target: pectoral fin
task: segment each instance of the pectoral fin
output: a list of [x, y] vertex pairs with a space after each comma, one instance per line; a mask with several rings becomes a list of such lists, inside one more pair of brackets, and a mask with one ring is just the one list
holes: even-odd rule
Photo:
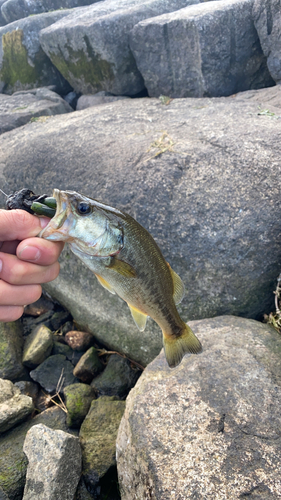
[[136, 324], [136, 325], [140, 331], [144, 331], [145, 327], [146, 327], [147, 315], [146, 315], [137, 309], [128, 304], [129, 307], [133, 318]]
[[107, 267], [115, 271], [121, 275], [128, 278], [132, 278], [136, 277], [136, 273], [132, 266], [129, 264], [121, 260], [119, 260], [115, 257], [112, 257], [111, 262]]
[[96, 274], [95, 275], [97, 278], [100, 284], [111, 293], [114, 294], [115, 294], [115, 291], [114, 290], [109, 283], [100, 276]]
[[185, 292], [185, 288], [183, 283], [181, 279], [175, 271], [173, 271], [173, 270], [169, 264], [170, 263], [167, 263], [172, 277], [174, 290], [173, 288], [173, 295], [174, 301], [176, 305], [180, 303], [182, 300], [184, 296]]

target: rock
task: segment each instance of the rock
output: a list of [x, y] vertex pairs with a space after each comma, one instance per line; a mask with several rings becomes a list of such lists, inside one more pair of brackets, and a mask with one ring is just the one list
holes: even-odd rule
[[0, 379], [0, 434], [4, 432], [25, 420], [27, 416], [31, 414], [34, 408], [32, 398], [25, 395], [22, 395], [19, 388], [15, 386], [9, 380]]
[[51, 330], [43, 324], [40, 326], [36, 327], [36, 329], [26, 338], [23, 351], [23, 356], [22, 361], [24, 365], [29, 367], [34, 368], [43, 362], [50, 354], [52, 350], [53, 344], [53, 336]]
[[92, 400], [96, 398], [95, 394], [95, 390], [87, 384], [80, 383], [67, 386], [64, 390], [65, 403], [68, 413], [67, 412], [66, 422], [69, 427], [80, 427], [89, 410]]
[[[51, 194], [53, 187], [57, 186], [81, 192], [130, 214], [151, 233], [160, 247], [165, 258], [182, 279], [186, 288], [186, 294], [178, 309], [184, 321], [227, 314], [257, 318], [274, 310], [274, 292], [280, 269], [280, 248], [281, 240], [279, 219], [281, 179], [278, 168], [281, 161], [280, 137], [281, 129], [281, 108], [273, 108], [265, 97], [258, 101], [246, 98], [238, 97], [174, 99], [166, 106], [158, 99], [129, 99], [90, 108], [79, 112], [51, 117], [51, 122], [29, 124], [0, 136], [0, 172], [3, 186], [9, 186], [9, 192], [25, 185], [40, 193]], [[117, 350], [144, 366], [158, 354], [162, 345], [160, 328], [150, 319], [141, 335], [136, 327], [126, 304], [99, 285], [95, 277], [71, 252], [67, 245], [61, 257], [61, 268], [59, 276], [55, 281], [44, 285], [45, 289], [72, 314], [80, 329], [92, 332], [96, 340], [111, 350]], [[274, 116], [260, 112], [268, 109], [273, 109]]]
[[22, 424], [0, 436], [0, 488], [2, 488], [10, 500], [18, 500], [22, 498], [27, 467], [27, 459], [23, 451], [23, 445], [27, 431], [34, 425], [41, 423], [53, 429], [57, 429], [74, 434], [75, 432], [68, 429], [65, 422], [65, 414], [59, 407], [52, 407], [35, 417], [31, 420]]
[[62, 326], [72, 320], [71, 315], [69, 312], [70, 311], [66, 311], [62, 310], [64, 311], [58, 311], [54, 313], [51, 319], [51, 324], [52, 328], [54, 331], [58, 331]]
[[130, 35], [130, 47], [136, 60], [137, 66], [143, 77], [150, 96], [158, 97], [162, 94], [171, 97], [227, 96], [237, 92], [254, 88], [267, 87], [274, 84], [268, 72], [265, 58], [262, 52], [252, 18], [252, 12], [253, 0], [220, 0], [187, 7], [180, 10], [138, 23], [133, 29]]
[[65, 96], [63, 96], [64, 100], [69, 103], [71, 107], [75, 110], [77, 105], [78, 100], [80, 96], [80, 94], [73, 91], [71, 92], [70, 92]]
[[73, 370], [73, 374], [80, 380], [85, 383], [90, 383], [99, 373], [104, 367], [99, 358], [97, 350], [93, 347], [89, 348], [82, 356]]
[[143, 3], [138, 0], [106, 0], [97, 3], [86, 9], [82, 13], [72, 14], [66, 19], [42, 30], [40, 34], [40, 40], [42, 48], [61, 73], [77, 92], [84, 94], [94, 94], [102, 90], [110, 92], [116, 95], [134, 95], [144, 89], [143, 79], [137, 68], [136, 64], [129, 47], [128, 39], [129, 33], [135, 24], [144, 19], [153, 17], [166, 12], [171, 12], [196, 2], [199, 0], [153, 0]]
[[74, 352], [71, 348], [71, 347], [61, 342], [54, 342], [52, 351], [52, 355], [60, 354], [64, 355], [67, 359], [71, 361], [72, 357], [72, 355]]
[[19, 381], [14, 384], [19, 390], [20, 390], [21, 394], [31, 397], [33, 401], [33, 402], [35, 406], [35, 402], [38, 395], [39, 388], [37, 384], [30, 381]]
[[42, 0], [39, 2], [36, 0], [5, 0], [5, 3], [1, 9], [2, 15], [6, 22], [5, 24], [27, 17], [31, 15], [39, 14], [44, 12], [55, 11], [63, 9], [70, 9], [81, 6], [85, 5], [89, 5], [100, 0]]
[[[25, 336], [31, 334], [34, 329], [44, 324], [45, 327], [49, 328], [53, 327], [51, 325], [51, 319], [53, 315], [53, 311], [49, 311], [37, 317], [29, 317], [23, 316], [22, 321], [23, 327], [23, 331]], [[43, 122], [38, 122], [41, 123]]]
[[267, 58], [267, 65], [270, 73], [274, 81], [278, 84], [281, 80], [281, 59], [280, 55], [281, 47], [281, 30], [280, 26], [281, 18], [281, 4], [280, 0], [255, 0], [253, 8], [253, 15], [255, 26], [257, 30], [263, 52]]
[[0, 323], [0, 378], [2, 378], [14, 381], [25, 376], [25, 369], [22, 363], [22, 353], [23, 343], [22, 330], [20, 321], [14, 321], [16, 322], [4, 323]]
[[78, 99], [76, 109], [78, 111], [85, 109], [89, 107], [107, 103], [130, 98], [127, 96], [115, 96], [109, 93], [109, 92], [102, 91], [92, 95], [83, 95]]
[[140, 371], [132, 367], [129, 360], [121, 357], [116, 354], [110, 356], [106, 369], [92, 381], [91, 385], [99, 395], [116, 396], [121, 398], [125, 398], [130, 390], [135, 384], [140, 374]]
[[35, 498], [39, 500], [54, 500], [56, 499], [73, 500], [76, 489], [80, 478], [82, 467], [82, 460], [80, 443], [78, 438], [61, 430], [53, 430], [42, 424], [36, 424], [26, 434], [23, 450], [27, 457], [29, 462], [27, 472], [23, 500], [32, 500]]
[[90, 409], [82, 424], [79, 435], [82, 448], [83, 468], [83, 474], [86, 484], [94, 491], [98, 485], [99, 481], [108, 471], [112, 467], [116, 464], [115, 452], [116, 446], [116, 438], [118, 429], [125, 407], [125, 402], [119, 401], [114, 397], [104, 396], [96, 400], [92, 401]]
[[3, 5], [7, 0], [0, 0], [0, 26], [4, 26], [6, 23], [7, 25], [6, 21], [3, 16], [2, 13], [1, 9]]
[[73, 366], [70, 361], [66, 360], [66, 356], [59, 354], [49, 357], [35, 369], [30, 372], [30, 377], [35, 381], [39, 383], [48, 393], [52, 393], [57, 391], [59, 385], [61, 390], [68, 385], [78, 382], [78, 380], [73, 374]]
[[78, 351], [79, 352], [84, 351], [93, 345], [94, 339], [93, 335], [89, 332], [77, 331], [73, 330], [75, 331], [69, 331], [65, 336], [65, 340], [70, 347], [74, 350]]
[[[29, 316], [38, 317], [48, 312], [49, 311], [53, 311], [55, 306], [53, 302], [43, 295], [37, 301], [33, 303], [26, 306], [25, 306], [24, 310], [24, 314]], [[3, 96], [6, 97], [8, 96]]]
[[23, 90], [51, 85], [55, 85], [56, 90], [60, 93], [66, 93], [71, 90], [69, 85], [62, 76], [52, 64], [41, 48], [39, 41], [39, 34], [40, 30], [69, 14], [69, 10], [60, 11], [40, 14], [17, 21], [0, 28], [0, 92], [10, 94], [16, 91]]
[[3, 490], [2, 489], [1, 487], [0, 490], [0, 500], [9, 500], [7, 496]]
[[[34, 95], [27, 93], [22, 94], [17, 92], [11, 96], [0, 94], [0, 134], [6, 132], [23, 125], [41, 116], [50, 116], [56, 114], [66, 113], [72, 111], [72, 110], [62, 98], [53, 92], [46, 89], [46, 93], [44, 97], [40, 97], [39, 91], [40, 89], [36, 89], [39, 93]], [[56, 96], [57, 101], [52, 101], [47, 98], [47, 93]]]
[[281, 403], [281, 361], [280, 357], [281, 337], [273, 328], [255, 321], [231, 316], [225, 316], [191, 322], [191, 326], [201, 339], [204, 347], [203, 353], [198, 356], [190, 355], [174, 370], [169, 369], [163, 351], [146, 369], [127, 399], [125, 413], [120, 426], [117, 441], [117, 461], [122, 500], [145, 498], [167, 500], [174, 498], [213, 498], [220, 499], [252, 496], [256, 498], [277, 498], [280, 494], [280, 447], [278, 430], [280, 426], [279, 400]]

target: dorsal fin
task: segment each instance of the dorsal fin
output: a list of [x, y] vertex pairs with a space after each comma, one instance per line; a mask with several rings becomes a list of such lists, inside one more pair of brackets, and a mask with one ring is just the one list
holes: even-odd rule
[[128, 303], [132, 316], [136, 324], [136, 325], [140, 331], [144, 331], [145, 327], [146, 327], [147, 315], [143, 313], [137, 309], [132, 306]]
[[172, 276], [173, 284], [173, 296], [175, 304], [178, 305], [182, 300], [185, 294], [185, 288], [183, 283], [181, 279], [178, 275], [171, 267], [169, 263], [167, 263]]

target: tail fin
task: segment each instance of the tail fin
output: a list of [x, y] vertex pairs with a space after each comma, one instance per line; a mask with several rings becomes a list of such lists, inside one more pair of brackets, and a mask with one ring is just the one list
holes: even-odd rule
[[202, 352], [202, 345], [189, 326], [185, 325], [180, 335], [176, 337], [175, 336], [167, 335], [163, 334], [164, 347], [166, 358], [168, 363], [171, 368], [175, 367], [179, 364], [186, 353], [192, 353], [196, 354]]

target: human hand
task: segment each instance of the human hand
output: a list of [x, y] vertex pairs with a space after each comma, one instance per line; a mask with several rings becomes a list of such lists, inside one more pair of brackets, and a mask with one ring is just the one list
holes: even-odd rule
[[59, 270], [59, 264], [57, 260], [63, 248], [63, 242], [53, 242], [34, 237], [47, 225], [50, 219], [36, 217], [23, 210], [0, 210], [0, 321], [5, 322], [13, 321], [19, 318], [23, 314], [24, 306], [34, 302], [40, 298], [42, 291], [40, 284], [54, 280], [58, 276]]

